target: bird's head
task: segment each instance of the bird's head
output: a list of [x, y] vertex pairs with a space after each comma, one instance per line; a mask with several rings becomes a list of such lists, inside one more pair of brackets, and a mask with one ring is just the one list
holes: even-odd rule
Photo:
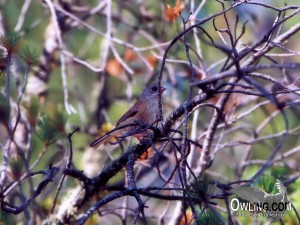
[[142, 95], [144, 97], [146, 97], [157, 98], [159, 94], [164, 92], [166, 90], [165, 88], [161, 86], [159, 89], [158, 86], [156, 83], [152, 83], [154, 84], [149, 85], [144, 91]]

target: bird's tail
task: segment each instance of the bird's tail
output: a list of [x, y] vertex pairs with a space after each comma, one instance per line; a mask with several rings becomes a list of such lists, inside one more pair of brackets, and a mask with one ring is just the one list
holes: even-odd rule
[[109, 143], [109, 142], [113, 140], [110, 140], [114, 138], [114, 137], [110, 135], [106, 135], [108, 134], [105, 135], [100, 137], [96, 139], [91, 143], [90, 144], [89, 146], [93, 148], [96, 148], [103, 144]]

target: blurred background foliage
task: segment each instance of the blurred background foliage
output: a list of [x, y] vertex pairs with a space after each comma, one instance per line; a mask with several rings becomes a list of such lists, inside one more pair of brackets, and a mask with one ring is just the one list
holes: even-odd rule
[[[99, 73], [77, 63], [70, 55], [65, 54], [68, 101], [75, 110], [72, 114], [66, 111], [65, 95], [61, 73], [60, 54], [57, 46], [51, 51], [51, 45], [57, 45], [51, 38], [56, 33], [49, 9], [43, 1], [32, 0], [19, 31], [22, 36], [20, 42], [20, 48], [14, 52], [11, 66], [11, 103], [9, 108], [5, 96], [5, 69], [0, 76], [0, 121], [0, 142], [3, 150], [9, 136], [7, 121], [15, 122], [17, 113], [18, 101], [28, 68], [30, 68], [26, 90], [20, 102], [21, 112], [29, 121], [29, 126], [17, 129], [23, 136], [15, 139], [23, 148], [24, 153], [12, 145], [9, 157], [9, 181], [17, 180], [35, 164], [34, 171], [48, 168], [50, 164], [63, 165], [68, 147], [67, 134], [77, 127], [81, 127], [81, 132], [76, 133], [73, 138], [74, 164], [92, 177], [113, 159], [120, 155], [120, 151], [112, 151], [117, 147], [107, 147], [107, 151], [91, 150], [86, 146], [101, 132], [109, 130], [132, 104], [148, 83], [155, 82], [161, 65], [162, 56], [167, 45], [184, 28], [178, 12], [182, 12], [182, 18], [188, 18], [191, 7], [196, 7], [203, 2], [199, 0], [191, 1], [170, 0], [160, 1], [112, 1], [111, 12], [112, 20], [110, 37], [117, 39], [113, 44], [116, 54], [111, 50], [107, 51], [107, 59], [103, 58], [108, 44], [112, 45], [106, 38], [75, 22], [63, 14], [59, 14], [59, 21], [65, 50], [96, 68], [105, 68]], [[173, 61], [166, 63], [162, 83], [167, 89], [164, 99], [164, 117], [188, 97], [190, 69], [187, 65], [185, 47], [181, 40], [174, 45], [167, 56]], [[248, 21], [245, 34], [241, 40], [240, 47], [250, 45], [262, 37], [274, 21], [276, 14], [273, 10], [258, 6], [244, 5], [228, 12], [229, 24], [234, 27], [236, 15], [239, 15], [240, 23], [237, 28], [241, 33], [243, 22]], [[283, 119], [278, 116], [273, 119], [257, 134], [253, 132], [269, 115], [277, 110], [273, 105], [267, 104], [237, 124], [250, 129], [226, 134], [224, 142], [247, 140], [251, 137], [269, 135], [282, 131], [284, 127]], [[67, 1], [54, 1], [67, 11], [72, 13], [105, 35], [109, 25], [106, 14], [105, 7], [94, 14], [89, 14], [90, 10], [100, 5], [102, 1], [94, 0], [71, 0]], [[211, 170], [220, 175], [224, 181], [236, 180], [235, 167], [240, 161], [242, 145], [226, 147], [216, 155]], [[203, 58], [203, 66], [207, 69], [204, 75], [202, 70], [196, 69], [196, 81], [220, 71], [222, 64], [212, 67], [212, 65], [227, 56], [204, 41], [201, 44], [201, 55], [192, 54], [192, 60], [199, 69], [198, 57]], [[13, 0], [2, 0], [0, 4], [1, 8], [1, 34], [6, 35], [14, 32], [25, 1]], [[256, 143], [252, 147], [250, 159], [266, 159], [278, 141], [272, 139]], [[234, 116], [258, 103], [247, 97], [237, 96], [228, 103], [228, 111]], [[53, 194], [58, 181], [54, 181], [33, 204], [43, 207], [37, 214], [49, 215], [49, 202], [53, 201]], [[223, 10], [217, 1], [207, 1], [195, 17], [195, 21]], [[300, 171], [292, 168], [299, 168], [300, 153], [277, 167], [285, 168], [284, 176], [291, 176]], [[206, 130], [212, 114], [213, 108], [202, 108], [198, 121], [198, 136]], [[290, 198], [299, 211], [299, 195], [300, 185], [299, 180], [290, 187]], [[202, 26], [217, 43], [223, 44], [211, 21]], [[299, 114], [291, 109], [287, 111], [291, 130], [299, 125]], [[299, 145], [299, 134], [289, 137], [282, 148], [287, 150]], [[289, 5], [299, 5], [299, 0], [276, 1], [266, 0], [265, 3], [278, 7], [283, 7], [285, 3]], [[30, 188], [41, 182], [38, 177], [23, 183], [21, 193], [30, 193]], [[290, 39], [286, 47], [300, 52], [299, 33]], [[258, 170], [259, 166], [249, 164], [240, 178], [245, 179], [250, 177]], [[300, 20], [299, 14], [283, 25], [282, 31], [287, 30]], [[299, 62], [299, 55], [294, 57], [280, 58], [280, 62]], [[218, 28], [225, 28], [224, 17], [217, 17], [215, 23]], [[284, 218], [287, 224], [296, 224], [294, 214]], [[12, 219], [15, 224], [31, 217], [25, 214], [25, 219], [23, 215]], [[65, 185], [63, 195], [73, 186], [74, 182], [68, 180]], [[125, 179], [123, 174], [118, 174], [111, 184]], [[195, 47], [192, 32], [188, 36], [188, 43]], [[26, 166], [21, 158], [23, 154], [30, 160]], [[283, 76], [279, 73], [271, 75], [276, 79], [281, 80]], [[20, 204], [25, 196], [20, 196], [13, 203]], [[291, 71], [291, 77], [299, 76], [299, 71]], [[47, 67], [46, 73], [40, 76], [41, 67]], [[201, 40], [207, 40], [202, 33], [197, 31]], [[98, 220], [93, 217], [89, 224], [97, 224]], [[1, 211], [0, 220], [9, 225], [2, 219], [5, 215]], [[227, 8], [233, 1], [224, 1]], [[212, 215], [208, 210], [203, 219]], [[270, 90], [271, 86], [265, 81], [266, 88]], [[218, 95], [210, 103], [216, 103]], [[282, 52], [277, 49], [270, 53]], [[274, 70], [265, 70], [267, 74]], [[125, 68], [120, 61], [130, 68]], [[286, 169], [284, 163], [290, 164]], [[4, 150], [0, 154], [2, 160]], [[115, 43], [121, 40], [122, 44]], [[44, 57], [45, 63], [40, 58]], [[273, 167], [268, 173], [272, 173]]]

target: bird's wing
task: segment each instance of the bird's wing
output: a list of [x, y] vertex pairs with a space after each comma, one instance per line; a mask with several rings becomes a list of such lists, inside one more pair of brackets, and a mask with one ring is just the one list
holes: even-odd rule
[[274, 202], [279, 203], [280, 202], [284, 202], [285, 200], [284, 194], [283, 196], [281, 193], [278, 193], [274, 195]]
[[[287, 201], [287, 193], [286, 188], [283, 183], [279, 180], [277, 179], [275, 183], [276, 186], [278, 190], [280, 195], [281, 195], [281, 201], [283, 202]], [[279, 197], [280, 196], [276, 197], [279, 198]]]
[[[114, 129], [110, 131], [106, 134], [100, 137], [99, 137], [90, 144], [90, 147], [96, 148], [102, 144], [108, 143], [113, 137], [117, 137], [120, 133], [122, 134], [122, 128], [117, 126], [122, 125], [120, 126], [124, 125], [129, 124], [133, 122], [134, 121], [129, 119], [132, 118], [134, 118], [139, 111], [139, 105], [135, 104], [118, 120], [118, 121]], [[127, 120], [128, 120], [128, 124], [127, 122], [123, 124], [122, 123]]]
[[286, 194], [286, 188], [283, 183], [279, 180], [277, 179], [275, 183], [276, 186], [280, 194], [282, 194], [284, 197]]
[[130, 118], [133, 118], [139, 111], [139, 105], [135, 104], [120, 118], [116, 124], [116, 127], [126, 120]]
[[239, 186], [232, 189], [232, 192], [241, 198], [250, 202], [255, 202], [257, 203], [262, 202], [266, 199], [264, 197], [266, 193], [261, 189], [256, 187], [249, 187], [243, 186]]

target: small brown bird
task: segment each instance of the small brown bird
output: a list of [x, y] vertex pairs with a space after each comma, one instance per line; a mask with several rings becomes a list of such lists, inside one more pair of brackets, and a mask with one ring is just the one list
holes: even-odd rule
[[123, 138], [129, 136], [133, 136], [139, 138], [147, 136], [147, 131], [141, 128], [145, 126], [150, 126], [159, 121], [159, 117], [160, 117], [158, 101], [159, 94], [163, 93], [166, 89], [163, 87], [158, 88], [158, 84], [152, 84], [147, 87], [137, 101], [118, 121], [115, 128], [111, 131], [93, 141], [90, 145], [90, 147], [96, 148], [102, 144], [109, 143], [112, 138]]

